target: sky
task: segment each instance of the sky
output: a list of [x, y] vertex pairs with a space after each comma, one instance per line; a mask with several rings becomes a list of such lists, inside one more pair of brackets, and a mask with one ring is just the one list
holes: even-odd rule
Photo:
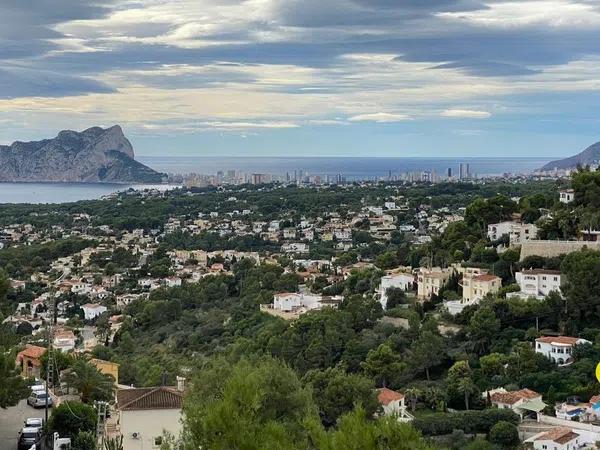
[[0, 0], [0, 144], [52, 137], [62, 130], [121, 124], [139, 156], [263, 156], [536, 157], [572, 156], [600, 139], [600, 0], [44, 0]]

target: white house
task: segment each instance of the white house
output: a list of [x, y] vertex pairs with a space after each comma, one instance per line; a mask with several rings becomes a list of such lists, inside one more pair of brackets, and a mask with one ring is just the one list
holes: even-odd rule
[[309, 248], [308, 244], [302, 243], [301, 243], [294, 242], [285, 244], [281, 247], [281, 251], [284, 253], [295, 253], [300, 254], [309, 253]]
[[546, 407], [546, 405], [542, 400], [542, 395], [529, 389], [523, 389], [516, 391], [507, 391], [501, 388], [494, 391], [490, 395], [491, 404], [501, 409], [511, 409], [522, 419], [527, 415], [532, 413], [536, 415]]
[[92, 320], [103, 313], [107, 311], [107, 307], [97, 304], [88, 303], [80, 306], [84, 313], [84, 318], [87, 320]]
[[331, 297], [308, 293], [279, 293], [275, 294], [273, 303], [269, 305], [261, 305], [260, 310], [269, 314], [287, 319], [294, 319], [309, 311], [321, 309], [326, 306], [337, 308], [343, 300], [343, 296], [335, 296]]
[[509, 221], [502, 222], [493, 224], [489, 224], [488, 227], [487, 235], [490, 240], [493, 241], [500, 239], [504, 235], [509, 235], [513, 224], [513, 222]]
[[565, 203], [566, 204], [571, 203], [574, 199], [574, 191], [575, 190], [571, 189], [560, 190], [560, 195], [559, 199], [561, 203]]
[[173, 276], [164, 279], [164, 285], [169, 288], [181, 286], [182, 282], [181, 278]]
[[52, 347], [62, 352], [66, 352], [74, 350], [76, 342], [75, 334], [70, 330], [66, 330], [62, 329], [56, 331], [54, 335]]
[[542, 299], [553, 291], [560, 292], [561, 286], [561, 271], [542, 269], [531, 269], [529, 270], [523, 270], [515, 274], [515, 278], [520, 288], [520, 291], [507, 294], [507, 297], [519, 297], [524, 298], [533, 297]]
[[526, 440], [525, 443], [532, 443], [534, 450], [576, 450], [585, 446], [586, 443], [579, 433], [568, 427], [557, 427], [545, 432], [541, 432]]
[[532, 224], [518, 223], [513, 223], [510, 228], [509, 235], [509, 242], [510, 246], [520, 245], [525, 242], [537, 238], [538, 229], [536, 225]]
[[414, 274], [402, 273], [394, 273], [382, 277], [379, 290], [380, 296], [380, 302], [383, 308], [385, 309], [387, 305], [387, 290], [391, 288], [396, 288], [401, 289], [405, 291], [412, 290], [415, 279]]
[[117, 394], [117, 403], [116, 407], [119, 417], [120, 431], [123, 438], [123, 450], [144, 450], [160, 448], [164, 431], [178, 438], [182, 429], [181, 414], [183, 399], [183, 389], [178, 386], [178, 388], [162, 386], [158, 387], [127, 389], [118, 389]]
[[536, 238], [538, 229], [534, 224], [528, 224], [508, 221], [488, 225], [488, 229], [487, 236], [491, 241], [495, 241], [499, 239], [504, 235], [509, 236], [509, 242], [511, 246], [520, 245], [523, 243]]
[[383, 411], [383, 415], [390, 415], [398, 417], [398, 421], [405, 422], [413, 420], [414, 418], [407, 410], [405, 403], [405, 396], [401, 393], [384, 387], [377, 390], [377, 397]]
[[535, 351], [547, 357], [560, 366], [570, 365], [574, 360], [572, 356], [572, 350], [575, 345], [586, 344], [591, 344], [591, 342], [585, 339], [565, 336], [546, 336], [535, 339]]

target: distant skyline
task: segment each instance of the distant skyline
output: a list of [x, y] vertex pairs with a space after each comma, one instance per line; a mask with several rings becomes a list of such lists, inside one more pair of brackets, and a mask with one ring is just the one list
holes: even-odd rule
[[92, 126], [122, 125], [138, 156], [260, 156], [549, 157], [569, 156], [600, 140], [600, 0], [540, 0], [518, 1], [444, 0], [90, 0], [2, 0], [0, 32], [0, 144], [53, 137], [62, 129], [82, 130]]

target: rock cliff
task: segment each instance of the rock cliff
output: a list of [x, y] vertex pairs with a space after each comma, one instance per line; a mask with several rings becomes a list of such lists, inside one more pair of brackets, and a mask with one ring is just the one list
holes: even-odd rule
[[156, 183], [162, 181], [163, 175], [136, 161], [131, 144], [124, 135], [119, 125], [106, 129], [94, 127], [81, 132], [67, 130], [59, 132], [57, 138], [31, 142], [15, 142], [9, 146], [0, 146], [0, 181], [57, 182], [91, 182]]

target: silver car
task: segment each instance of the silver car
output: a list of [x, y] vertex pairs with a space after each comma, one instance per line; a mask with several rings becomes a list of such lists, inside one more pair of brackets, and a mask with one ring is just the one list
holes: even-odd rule
[[31, 406], [35, 408], [40, 407], [45, 407], [47, 403], [49, 407], [52, 406], [53, 402], [52, 398], [43, 391], [39, 391], [35, 392], [32, 392], [28, 398], [27, 403]]

